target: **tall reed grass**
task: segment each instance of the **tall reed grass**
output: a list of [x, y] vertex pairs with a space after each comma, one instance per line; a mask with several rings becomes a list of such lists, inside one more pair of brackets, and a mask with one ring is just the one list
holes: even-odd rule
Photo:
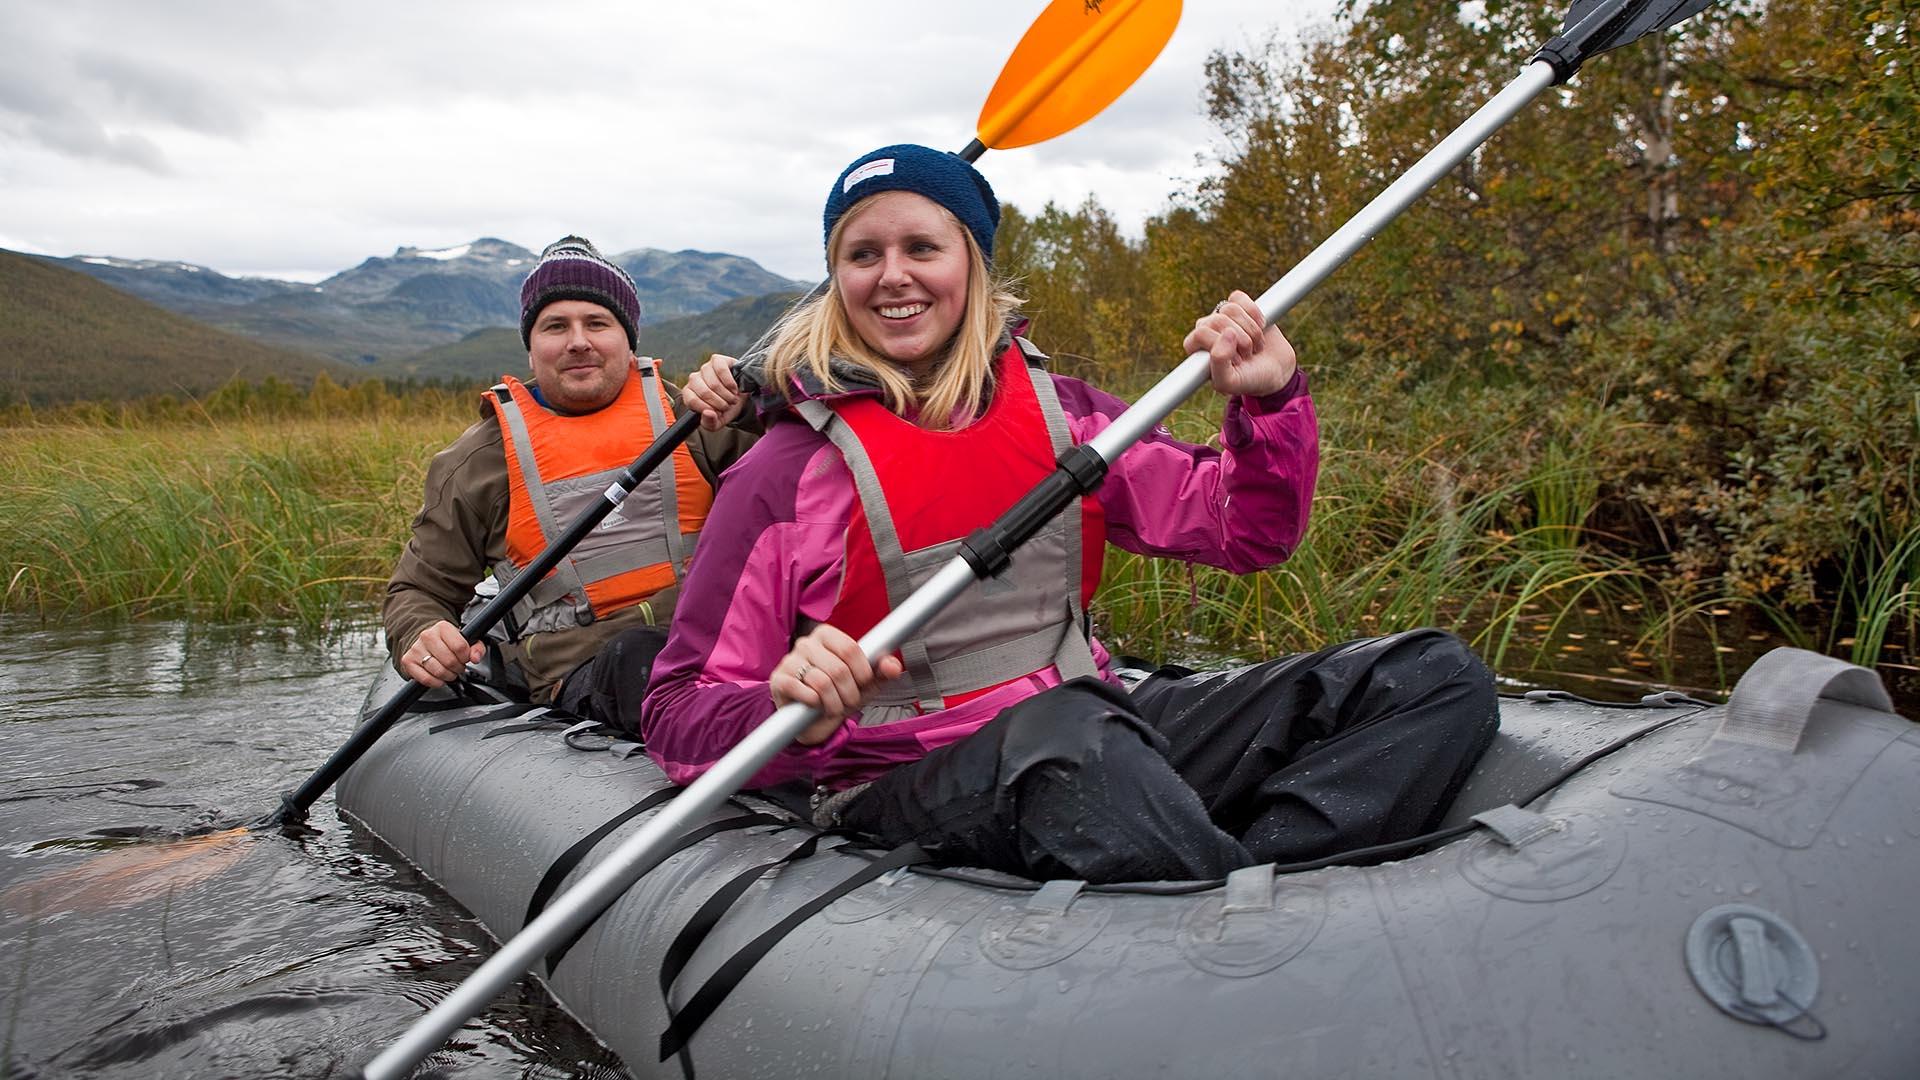
[[[1920, 532], [1905, 514], [1884, 513], [1863, 527], [1834, 610], [1815, 619], [1725, 591], [1717, 580], [1687, 581], [1624, 538], [1595, 530], [1604, 489], [1591, 446], [1605, 431], [1542, 431], [1510, 391], [1442, 386], [1388, 398], [1338, 386], [1316, 387], [1322, 421], [1322, 468], [1308, 537], [1286, 564], [1247, 577], [1113, 551], [1094, 612], [1108, 645], [1143, 656], [1201, 662], [1269, 656], [1362, 636], [1434, 624], [1461, 633], [1501, 672], [1565, 671], [1571, 663], [1636, 679], [1676, 679], [1675, 658], [1690, 652], [1685, 679], [1724, 689], [1762, 644], [1794, 643], [1882, 666], [1914, 650], [1920, 611]], [[305, 398], [110, 409], [95, 406], [12, 418], [0, 427], [0, 610], [58, 615], [98, 612], [324, 625], [368, 621], [418, 506], [426, 462], [473, 417], [468, 394], [324, 402], [319, 391]], [[1208, 394], [1170, 419], [1177, 436], [1197, 443], [1217, 440], [1220, 400]]]
[[420, 416], [375, 415], [322, 418], [199, 417], [150, 424], [46, 423], [0, 428], [0, 521], [5, 610], [59, 614], [94, 612], [243, 620], [264, 618], [315, 626], [335, 622], [379, 596], [419, 502], [426, 461], [459, 432], [466, 422], [445, 412]]
[[[1223, 651], [1248, 657], [1303, 650], [1345, 639], [1427, 625], [1447, 627], [1470, 639], [1493, 666], [1540, 666], [1555, 631], [1582, 610], [1657, 610], [1663, 605], [1661, 584], [1646, 567], [1582, 541], [1579, 523], [1586, 520], [1597, 485], [1575, 481], [1564, 453], [1544, 454], [1540, 466], [1468, 489], [1438, 442], [1408, 453], [1379, 447], [1357, 449], [1326, 446], [1309, 535], [1286, 564], [1247, 576], [1115, 552], [1099, 599], [1102, 622], [1119, 646], [1134, 651], [1165, 652], [1167, 627], [1180, 628], [1175, 650]], [[1542, 491], [1553, 491], [1553, 513], [1540, 513]]]
[[[1459, 632], [1500, 672], [1552, 672], [1578, 666], [1628, 684], [1676, 677], [1675, 658], [1686, 652], [1687, 680], [1726, 689], [1739, 672], [1720, 666], [1724, 655], [1756, 653], [1749, 634], [1723, 655], [1719, 642], [1738, 618], [1711, 582], [1691, 583], [1667, 573], [1657, 559], [1635, 554], [1633, 542], [1592, 528], [1605, 491], [1591, 448], [1604, 429], [1542, 431], [1512, 393], [1451, 386], [1383, 401], [1337, 385], [1316, 390], [1322, 425], [1322, 463], [1308, 535], [1290, 559], [1279, 567], [1247, 576], [1112, 551], [1095, 614], [1110, 646], [1143, 656], [1205, 663], [1307, 650], [1346, 639], [1431, 625]], [[1218, 441], [1218, 401], [1175, 414], [1173, 432], [1190, 442]]]

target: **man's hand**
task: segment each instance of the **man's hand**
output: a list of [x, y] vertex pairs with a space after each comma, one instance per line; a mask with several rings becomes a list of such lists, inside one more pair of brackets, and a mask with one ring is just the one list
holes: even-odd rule
[[401, 655], [399, 666], [401, 673], [428, 688], [438, 688], [458, 678], [466, 664], [480, 661], [485, 655], [484, 643], [468, 644], [453, 623], [443, 620], [426, 628]]

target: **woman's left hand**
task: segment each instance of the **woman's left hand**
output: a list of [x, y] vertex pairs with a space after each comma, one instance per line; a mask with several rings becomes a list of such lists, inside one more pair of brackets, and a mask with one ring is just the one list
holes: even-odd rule
[[1298, 364], [1293, 348], [1277, 327], [1267, 327], [1253, 298], [1238, 289], [1213, 312], [1199, 319], [1183, 343], [1187, 353], [1206, 352], [1210, 358], [1210, 377], [1213, 387], [1222, 394], [1260, 397], [1282, 390], [1291, 382]]
[[682, 404], [686, 409], [699, 412], [701, 417], [700, 424], [705, 431], [719, 431], [740, 414], [747, 400], [732, 375], [732, 367], [736, 362], [735, 358], [715, 353], [689, 377], [682, 391]]

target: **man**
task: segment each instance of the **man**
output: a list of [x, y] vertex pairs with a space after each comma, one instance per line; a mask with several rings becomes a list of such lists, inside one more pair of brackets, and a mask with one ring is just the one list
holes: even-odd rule
[[[445, 685], [485, 654], [485, 644], [464, 640], [457, 624], [477, 585], [489, 572], [504, 583], [555, 540], [671, 422], [671, 411], [654, 363], [635, 358], [640, 305], [632, 279], [581, 237], [569, 236], [549, 245], [521, 287], [521, 329], [533, 382], [508, 377], [484, 394], [480, 419], [430, 462], [422, 507], [388, 587], [382, 616], [397, 671], [430, 687]], [[752, 443], [752, 435], [730, 429], [696, 433], [513, 609], [506, 652], [537, 702], [623, 730], [636, 725], [639, 704], [719, 473]]]

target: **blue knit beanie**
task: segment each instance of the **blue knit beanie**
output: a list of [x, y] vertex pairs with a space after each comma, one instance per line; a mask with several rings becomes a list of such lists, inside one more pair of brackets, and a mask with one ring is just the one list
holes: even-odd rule
[[947, 209], [972, 233], [988, 263], [992, 264], [995, 232], [1000, 216], [999, 204], [988, 182], [973, 166], [955, 155], [914, 144], [895, 144], [874, 150], [853, 161], [837, 178], [829, 194], [823, 214], [823, 241], [830, 239], [835, 224], [855, 203], [869, 196], [893, 189], [920, 194]]
[[579, 300], [599, 304], [610, 311], [626, 331], [630, 348], [637, 348], [637, 331], [641, 316], [641, 306], [633, 280], [624, 270], [601, 255], [591, 242], [582, 237], [570, 235], [548, 245], [520, 288], [522, 344], [530, 348], [530, 331], [540, 312], [549, 304], [563, 300]]

